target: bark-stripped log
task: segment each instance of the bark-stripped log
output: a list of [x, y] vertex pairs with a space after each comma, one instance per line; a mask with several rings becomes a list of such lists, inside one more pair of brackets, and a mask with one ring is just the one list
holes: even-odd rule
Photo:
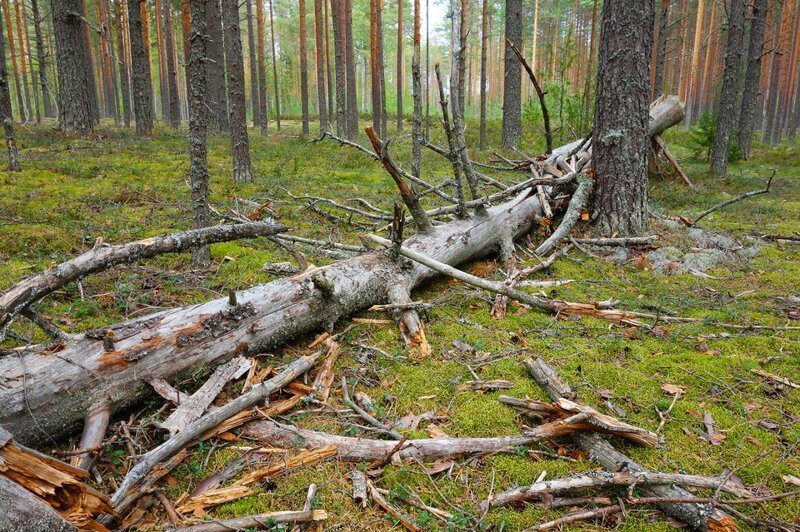
[[[183, 372], [202, 365], [215, 365], [233, 356], [271, 348], [308, 332], [332, 327], [340, 318], [374, 305], [388, 302], [388, 285], [403, 285], [409, 290], [437, 274], [425, 267], [393, 262], [385, 252], [378, 251], [306, 272], [292, 278], [275, 281], [237, 294], [238, 307], [230, 308], [227, 296], [204, 304], [172, 309], [110, 326], [114, 336], [114, 351], [104, 351], [101, 334], [91, 333], [62, 344], [57, 354], [43, 349], [0, 359], [0, 374], [5, 377], [4, 387], [0, 388], [0, 422], [23, 442], [35, 443], [43, 438], [64, 436], [78, 426], [92, 405], [108, 400], [113, 412], [136, 403], [150, 393], [150, 387], [142, 378], [161, 378], [170, 380]], [[414, 235], [403, 244], [449, 264], [458, 264], [493, 252], [506, 235], [518, 236], [529, 231], [533, 218], [542, 215], [538, 198], [526, 194], [489, 210], [489, 216], [478, 219], [460, 220], [436, 227], [431, 235]]]
[[64, 519], [48, 505], [20, 486], [4, 476], [0, 476], [0, 530], [8, 531], [23, 530], [30, 532], [64, 532], [77, 530], [74, 526]]
[[122, 245], [103, 246], [97, 247], [77, 257], [22, 281], [0, 297], [0, 327], [4, 326], [20, 311], [49, 294], [89, 274], [105, 270], [115, 265], [129, 263], [167, 253], [177, 253], [208, 244], [259, 236], [271, 236], [286, 230], [284, 226], [272, 220], [232, 225], [223, 225], [153, 237]]

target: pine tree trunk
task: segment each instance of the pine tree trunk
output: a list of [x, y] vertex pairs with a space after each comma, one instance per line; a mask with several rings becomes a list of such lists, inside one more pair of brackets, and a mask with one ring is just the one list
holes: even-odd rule
[[692, 58], [690, 67], [686, 100], [686, 117], [684, 120], [684, 125], [687, 130], [692, 123], [695, 115], [696, 101], [698, 98], [698, 85], [699, 61], [702, 39], [704, 11], [704, 0], [698, 0], [697, 15], [692, 53]]
[[328, 130], [328, 113], [325, 72], [326, 59], [325, 56], [325, 35], [326, 21], [323, 17], [323, 3], [326, 0], [314, 0], [315, 34], [316, 80], [317, 78], [317, 97], [319, 117], [320, 134]]
[[648, 190], [647, 157], [650, 146], [648, 131], [649, 115], [649, 60], [651, 55], [654, 14], [654, 0], [606, 0], [603, 4], [596, 93], [595, 117], [592, 142], [595, 178], [594, 205], [595, 224], [602, 232], [629, 235], [641, 234], [648, 226]]
[[780, 93], [779, 118], [776, 129], [773, 135], [773, 140], [775, 144], [780, 143], [783, 133], [789, 126], [789, 122], [794, 94], [794, 81], [797, 71], [797, 66], [798, 48], [800, 48], [800, 27], [798, 27], [798, 20], [800, 20], [800, 1], [795, 0], [794, 13], [787, 13], [786, 19], [787, 29], [791, 27], [791, 50], [788, 56], [788, 63], [785, 71], [785, 80], [782, 85]]
[[[386, 71], [385, 64], [383, 38], [383, 19], [382, 15], [383, 5], [383, 0], [376, 0], [377, 8], [378, 53], [381, 106], [380, 104], [381, 130], [384, 135], [388, 135], [386, 95], [385, 74]], [[356, 136], [358, 133], [358, 127], [356, 121]], [[351, 24], [351, 38], [352, 40], [352, 22]]]
[[20, 82], [19, 69], [17, 60], [16, 47], [13, 28], [11, 7], [10, 6], [9, 0], [2, 0], [2, 6], [5, 22], [12, 68], [18, 111], [21, 121], [25, 121], [26, 119], [22, 88]]
[[275, 30], [274, 29], [274, 15], [273, 4], [275, 0], [270, 0], [269, 5], [271, 43], [272, 55], [273, 87], [276, 110], [276, 127], [279, 132], [281, 128], [281, 118], [280, 95], [278, 75], [277, 66]]
[[420, 6], [420, 0], [414, 0], [413, 43], [412, 68], [412, 94], [414, 110], [413, 111], [412, 134], [412, 173], [417, 176], [420, 176], [421, 156], [422, 124], [422, 94], [421, 71], [421, 44], [420, 23], [421, 19]]
[[143, 27], [141, 3], [145, 0], [128, 0], [128, 15], [130, 31], [130, 44], [131, 48], [133, 103], [137, 133], [146, 135], [151, 133], [153, 129], [153, 100], [151, 75], [150, 70], [149, 55], [146, 50], [143, 34]]
[[2, 36], [3, 17], [0, 17], [0, 119], [3, 123], [4, 134], [8, 153], [8, 171], [21, 171], [18, 154], [15, 138], [10, 94], [4, 40]]
[[765, 118], [762, 129], [762, 141], [766, 143], [771, 143], [771, 138], [774, 127], [776, 108], [777, 110], [778, 91], [781, 67], [782, 55], [778, 49], [781, 41], [782, 15], [783, 2], [777, 2], [774, 7], [773, 24], [773, 35], [770, 68], [770, 73], [768, 89], [765, 98]]
[[[208, 104], [207, 99], [208, 53], [209, 37], [207, 25], [208, 23], [207, 0], [189, 0], [191, 12], [191, 35], [189, 40], [191, 48], [189, 63], [190, 86], [189, 101], [189, 143], [190, 163], [189, 174], [191, 190], [191, 208], [194, 228], [202, 228], [210, 225], [210, 208], [208, 200], [208, 186], [209, 182], [206, 143], [207, 136]], [[211, 262], [209, 245], [193, 249], [191, 256], [192, 267], [196, 269], [206, 269]]]
[[260, 106], [259, 99], [260, 95], [259, 91], [257, 59], [258, 54], [255, 43], [255, 33], [253, 19], [252, 4], [253, 0], [245, 0], [248, 29], [248, 50], [250, 75], [251, 97], [250, 96], [253, 124], [254, 128], [260, 126], [260, 116], [259, 118]]
[[397, 14], [398, 20], [397, 43], [397, 66], [396, 73], [397, 111], [397, 133], [402, 135], [403, 129], [403, 103], [404, 81], [405, 74], [403, 48], [404, 48], [403, 29], [403, 4], [402, 0], [398, 0], [398, 10]]
[[162, 4], [163, 18], [164, 41], [165, 53], [167, 57], [166, 66], [166, 70], [169, 98], [169, 111], [168, 122], [173, 129], [179, 129], [181, 118], [181, 107], [180, 96], [178, 86], [178, 68], [176, 58], [176, 54], [172, 30], [172, 7], [169, 0], [165, 0]]
[[99, 44], [102, 69], [102, 75], [104, 91], [103, 95], [105, 103], [105, 108], [108, 116], [114, 119], [116, 125], [119, 123], [119, 116], [117, 110], [117, 104], [116, 97], [118, 90], [116, 84], [116, 78], [112, 73], [112, 53], [111, 46], [112, 38], [110, 28], [110, 18], [106, 10], [106, 0], [99, 0], [96, 5], [100, 32]]
[[252, 181], [247, 123], [244, 70], [239, 17], [238, 0], [222, 0], [225, 34], [224, 38], [228, 80], [229, 121], [231, 133], [233, 176], [235, 182], [240, 183]]
[[334, 120], [335, 109], [334, 98], [334, 84], [332, 72], [331, 61], [330, 30], [330, 21], [329, 10], [332, 0], [321, 0], [324, 4], [325, 45], [325, 61], [327, 86], [328, 104], [327, 108], [328, 112], [328, 127], [331, 127]]
[[119, 67], [120, 77], [120, 86], [122, 101], [123, 112], [122, 114], [124, 127], [129, 128], [131, 123], [132, 114], [131, 109], [131, 97], [129, 71], [128, 60], [130, 54], [126, 45], [124, 30], [126, 23], [124, 13], [125, 9], [124, 4], [125, 0], [114, 0], [115, 4], [115, 22], [118, 54], [117, 59]]
[[[483, 0], [482, 7], [481, 54], [480, 79], [480, 135], [479, 147], [482, 152], [487, 149], [487, 127], [486, 123], [487, 101], [487, 80], [488, 38], [488, 19], [489, 15], [488, 4], [488, 0]], [[535, 21], [538, 21], [538, 0], [536, 0], [536, 8]], [[534, 30], [534, 43], [536, 38]], [[535, 43], [534, 45], [534, 55], [535, 53]]]
[[37, 55], [39, 82], [41, 86], [43, 109], [43, 113], [45, 117], [50, 117], [54, 116], [50, 95], [47, 71], [47, 63], [45, 59], [44, 39], [42, 34], [41, 23], [42, 19], [39, 11], [38, 0], [31, 0], [31, 6], [34, 23], [34, 32]]
[[738, 110], [736, 106], [739, 82], [744, 30], [745, 11], [746, 5], [744, 0], [731, 0], [728, 9], [728, 38], [726, 47], [725, 64], [722, 89], [719, 101], [716, 130], [711, 156], [711, 169], [718, 177], [725, 177], [727, 170], [729, 140], [736, 129]]
[[256, 0], [257, 26], [258, 35], [257, 39], [258, 53], [259, 102], [260, 108], [259, 113], [261, 133], [263, 135], [268, 132], [269, 118], [268, 106], [269, 107], [267, 90], [265, 58], [265, 22], [263, 4], [263, 0]]
[[702, 81], [700, 87], [699, 94], [696, 101], [697, 105], [693, 115], [699, 118], [708, 108], [707, 104], [709, 88], [713, 84], [711, 80], [711, 71], [715, 56], [716, 29], [717, 23], [716, 17], [717, 7], [717, 3], [712, 0], [711, 5], [711, 13], [709, 23], [709, 28], [708, 37], [705, 54], [704, 65], [702, 69]]
[[19, 47], [23, 89], [25, 101], [25, 111], [26, 121], [29, 121], [31, 117], [31, 103], [30, 92], [28, 84], [27, 65], [28, 67], [27, 55], [25, 47], [25, 41], [23, 31], [22, 19], [20, 5], [20, 0], [15, 1], [15, 14], [17, 29], [17, 38]]
[[[520, 140], [522, 131], [521, 118], [521, 66], [515, 55], [508, 44], [505, 44], [504, 69], [503, 115], [502, 122], [502, 146], [508, 149], [516, 147]], [[506, 5], [505, 30], [505, 37], [521, 49], [522, 43], [522, 0], [507, 0]]]
[[156, 35], [156, 42], [158, 65], [158, 73], [159, 91], [161, 107], [161, 118], [165, 123], [169, 123], [170, 109], [169, 110], [170, 101], [169, 88], [167, 78], [166, 56], [164, 46], [163, 20], [162, 19], [163, 7], [167, 0], [154, 0]]
[[737, 142], [744, 154], [745, 159], [749, 158], [755, 128], [756, 104], [761, 83], [761, 70], [768, 3], [768, 0], [755, 0], [751, 16], [750, 35], [746, 73], [740, 113], [740, 122], [737, 137]]
[[336, 104], [336, 118], [337, 134], [344, 137], [348, 137], [347, 115], [346, 108], [347, 104], [346, 95], [346, 71], [344, 27], [344, 12], [346, 0], [331, 0], [334, 48], [335, 66]]
[[92, 121], [98, 121], [100, 117], [98, 93], [97, 92], [97, 81], [95, 77], [93, 51], [90, 30], [88, 23], [88, 13], [86, 0], [82, 0], [80, 13], [82, 13], [83, 18], [81, 26], [81, 30], [85, 46], [81, 49], [84, 56], [84, 65], [87, 71], [86, 78], [90, 83], [89, 89], [92, 117]]
[[74, 131], [85, 132], [93, 130], [93, 113], [91, 107], [90, 84], [94, 81], [87, 78], [86, 56], [83, 52], [85, 45], [85, 37], [82, 29], [83, 23], [79, 15], [81, 11], [81, 0], [66, 0], [53, 3], [53, 12], [56, 59], [58, 70], [59, 125], [62, 131], [69, 132]]
[[206, 20], [208, 35], [207, 52], [208, 56], [207, 69], [207, 91], [206, 96], [209, 109], [207, 126], [209, 133], [216, 134], [229, 131], [228, 116], [228, 106], [225, 83], [225, 75], [223, 26], [220, 5], [220, 0], [209, 0], [206, 7]]
[[299, 0], [300, 38], [300, 68], [301, 100], [302, 133], [305, 138], [309, 133], [309, 106], [308, 83], [307, 48], [306, 23], [306, 0]]
[[339, 0], [343, 5], [343, 35], [345, 58], [346, 73], [347, 123], [347, 138], [351, 140], [356, 140], [359, 132], [358, 121], [359, 115], [357, 98], [356, 77], [356, 70], [352, 23], [352, 0]]
[[[586, 81], [584, 85], [584, 102], [585, 116], [590, 116], [591, 112], [592, 100], [591, 81], [593, 78], [593, 64], [595, 53], [595, 43], [598, 1], [594, 0], [593, 7], [590, 32], [588, 56], [586, 72]], [[662, 69], [661, 73], [663, 79], [663, 57], [662, 60]], [[664, 0], [668, 3], [670, 0]], [[666, 32], [664, 34], [666, 39]]]

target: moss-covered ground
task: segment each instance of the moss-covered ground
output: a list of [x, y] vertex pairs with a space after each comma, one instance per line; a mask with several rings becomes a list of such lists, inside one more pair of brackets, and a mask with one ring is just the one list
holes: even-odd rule
[[[468, 365], [483, 379], [502, 378], [515, 383], [506, 395], [545, 398], [520, 362], [539, 355], [557, 367], [586, 403], [654, 431], [672, 399], [661, 387], [668, 383], [685, 389], [663, 428], [664, 446], [656, 450], [614, 443], [649, 468], [715, 476], [733, 468], [744, 483], [767, 493], [793, 489], [781, 476], [800, 476], [800, 390], [775, 385], [749, 372], [754, 367], [800, 382], [800, 332], [726, 329], [701, 323], [665, 324], [636, 329], [612, 327], [592, 318], [562, 320], [512, 303], [507, 318], [494, 322], [489, 315], [491, 297], [463, 284], [437, 280], [414, 294], [414, 299], [433, 303], [426, 325], [433, 356], [421, 361], [406, 358], [394, 324], [357, 324], [342, 337], [343, 352], [335, 370], [375, 401], [375, 413], [389, 423], [411, 413], [436, 412], [438, 426], [449, 436], [496, 436], [516, 433], [526, 421], [497, 401], [498, 393], [458, 392], [459, 383], [472, 379]], [[92, 136], [66, 137], [49, 126], [18, 128], [23, 173], [0, 173], [0, 291], [23, 277], [87, 250], [99, 236], [113, 244], [190, 227], [185, 130], [176, 134], [162, 127], [149, 139], [105, 124]], [[621, 265], [574, 250], [537, 279], [575, 279], [575, 283], [546, 291], [559, 298], [587, 302], [618, 298], [621, 308], [665, 312], [739, 324], [798, 325], [787, 318], [777, 297], [800, 295], [800, 246], [767, 242], [753, 259], [724, 263], [700, 276], [655, 274], [637, 254]], [[385, 170], [359, 152], [328, 142], [308, 144], [297, 136], [299, 123], [288, 121], [281, 132], [264, 137], [250, 130], [255, 182], [239, 186], [231, 181], [228, 137], [210, 138], [211, 203], [220, 213], [251, 208], [239, 200], [267, 203], [294, 235], [356, 243], [364, 226], [348, 222], [345, 214], [322, 204], [317, 207], [344, 218], [326, 217], [289, 194], [323, 196], [344, 202], [359, 197], [389, 211], [397, 195]], [[177, 305], [191, 304], [275, 278], [261, 269], [266, 262], [292, 261], [292, 256], [264, 239], [212, 245], [213, 266], [206, 272], [191, 272], [187, 255], [168, 256], [91, 276], [60, 291], [39, 304], [39, 310], [71, 333]], [[702, 220], [703, 229], [724, 231], [750, 246], [752, 234], [796, 234], [800, 227], [800, 152], [794, 147], [767, 148], [756, 144], [750, 161], [734, 163], [726, 180], [707, 175], [706, 163], [692, 158], [687, 134], [676, 130], [664, 136], [698, 188], [692, 192], [675, 180], [653, 177], [651, 191], [656, 211], [689, 217], [740, 193], [762, 187], [771, 167], [778, 169], [771, 193], [737, 203]], [[429, 504], [455, 514], [448, 524], [397, 502], [423, 529], [468, 529], [482, 516], [476, 505], [490, 493], [533, 481], [546, 471], [548, 479], [598, 468], [588, 457], [555, 443], [539, 449], [564, 455], [518, 453], [457, 461], [452, 470], [429, 477], [417, 463], [388, 466], [376, 483], [396, 495], [413, 491]], [[319, 484], [318, 506], [329, 511], [327, 527], [349, 530], [383, 530], [398, 526], [375, 506], [362, 511], [350, 498], [349, 464], [330, 462], [290, 474], [255, 495], [211, 510], [212, 517], [301, 508], [309, 482]], [[237, 442], [204, 443], [166, 480], [166, 491], [173, 500], [243, 452]], [[564, 512], [533, 505], [492, 509], [480, 523], [507, 530], [521, 529]], [[631, 507], [619, 526], [625, 530], [670, 530], [673, 525], [651, 508]], [[310, 409], [289, 418], [298, 424], [348, 435], [360, 433], [336, 417]], [[127, 463], [125, 446], [114, 443], [100, 461], [105, 473], [103, 489], [113, 491], [110, 476], [122, 477]], [[790, 498], [743, 512], [794, 521], [800, 513], [800, 499]], [[449, 175], [448, 163], [429, 152], [424, 155], [423, 176], [438, 183]], [[715, 446], [703, 438], [705, 413], [710, 413], [725, 439]], [[391, 144], [395, 156], [407, 165], [410, 139], [402, 135]], [[523, 149], [532, 154], [542, 149], [535, 130], [527, 131]], [[661, 240], [687, 250], [693, 245], [675, 230]], [[44, 339], [25, 322], [13, 329], [21, 338]], [[189, 392], [202, 382], [202, 370], [179, 383]], [[275, 356], [292, 356], [309, 344], [306, 337]], [[305, 250], [316, 265], [334, 258]], [[491, 123], [490, 141], [499, 144], [499, 123]], [[483, 274], [502, 279], [500, 269], [482, 268]], [[477, 125], [470, 125], [470, 143], [476, 146]], [[426, 437], [424, 421], [411, 437]], [[509, 183], [516, 175], [493, 173]], [[336, 327], [339, 332], [353, 324], [347, 319]], [[153, 510], [163, 522], [164, 513], [156, 503]], [[148, 406], [154, 412], [162, 403], [154, 399]], [[364, 313], [361, 317], [388, 318], [378, 313]], [[474, 154], [486, 162], [491, 155]], [[379, 348], [367, 352], [359, 345]]]

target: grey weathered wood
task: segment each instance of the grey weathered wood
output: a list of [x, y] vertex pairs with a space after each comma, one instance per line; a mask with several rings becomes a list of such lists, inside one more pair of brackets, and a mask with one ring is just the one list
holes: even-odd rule
[[250, 529], [264, 530], [271, 529], [275, 524], [298, 523], [305, 523], [324, 520], [328, 516], [323, 510], [305, 510], [301, 511], [281, 511], [229, 519], [225, 520], [212, 520], [192, 526], [179, 528], [174, 532], [226, 532]]
[[45, 502], [35, 496], [30, 492], [4, 476], [0, 475], [0, 530], [7, 531], [46, 532], [59, 532], [76, 531], [76, 527], [63, 518]]

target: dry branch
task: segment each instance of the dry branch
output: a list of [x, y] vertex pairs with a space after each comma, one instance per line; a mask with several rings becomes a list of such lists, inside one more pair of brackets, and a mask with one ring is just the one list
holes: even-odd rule
[[510, 39], [506, 38], [505, 40], [527, 73], [531, 82], [533, 85], [539, 100], [542, 112], [545, 130], [546, 148], [546, 155], [552, 154], [553, 149], [553, 139], [551, 130], [549, 113], [546, 104], [545, 95], [533, 71], [522, 54], [516, 46]]
[[270, 529], [280, 524], [320, 522], [327, 519], [327, 513], [321, 509], [314, 510], [272, 512], [224, 520], [213, 520], [187, 527], [179, 528], [174, 532], [226, 532], [249, 529]]
[[745, 193], [732, 199], [716, 205], [705, 211], [699, 215], [693, 220], [689, 220], [682, 217], [680, 219], [688, 226], [694, 226], [703, 218], [712, 213], [720, 209], [732, 204], [754, 196], [765, 194], [769, 193], [772, 181], [777, 171], [773, 169], [771, 174], [767, 181], [765, 188]]
[[563, 218], [561, 223], [551, 236], [536, 248], [535, 253], [539, 256], [543, 256], [549, 254], [562, 240], [568, 236], [571, 230], [580, 218], [582, 210], [588, 205], [589, 198], [595, 181], [586, 173], [582, 173], [577, 176], [578, 186], [570, 201], [568, 209]]
[[375, 487], [369, 479], [365, 480], [371, 496], [376, 503], [391, 516], [398, 520], [403, 527], [412, 532], [420, 532], [420, 528], [410, 521], [411, 520], [390, 504], [388, 502]]
[[286, 230], [284, 226], [272, 220], [243, 224], [223, 225], [181, 232], [163, 236], [150, 238], [122, 245], [98, 246], [79, 256], [20, 282], [0, 297], [0, 327], [4, 326], [18, 313], [40, 299], [72, 282], [90, 274], [105, 270], [115, 265], [129, 263], [167, 253], [176, 253], [213, 243], [260, 236], [271, 236]]
[[663, 140], [659, 135], [653, 135], [652, 140], [683, 181], [690, 189], [694, 189], [695, 187], [683, 170]]

